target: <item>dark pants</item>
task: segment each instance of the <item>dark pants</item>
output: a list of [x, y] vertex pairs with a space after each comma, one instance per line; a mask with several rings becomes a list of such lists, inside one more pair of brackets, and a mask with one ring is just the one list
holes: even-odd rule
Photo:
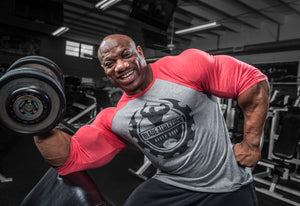
[[124, 206], [228, 206], [226, 205], [235, 206], [257, 206], [258, 204], [257, 197], [255, 192], [254, 183], [249, 184], [244, 186], [238, 190], [233, 192], [219, 193], [213, 193], [197, 192], [183, 189], [172, 186], [162, 182], [155, 179], [149, 179], [137, 187], [130, 196], [127, 200]]

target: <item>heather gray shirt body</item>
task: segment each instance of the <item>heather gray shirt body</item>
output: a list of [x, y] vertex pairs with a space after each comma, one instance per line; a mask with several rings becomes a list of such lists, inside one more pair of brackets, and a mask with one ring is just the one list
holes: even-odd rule
[[227, 192], [237, 190], [242, 186], [252, 181], [251, 171], [241, 167], [237, 164], [233, 153], [232, 146], [222, 114], [216, 97], [173, 82], [160, 79], [156, 79], [150, 89], [143, 95], [128, 101], [125, 106], [116, 112], [112, 122], [112, 131], [138, 147], [150, 160], [158, 170], [154, 178], [175, 186], [195, 191], [212, 192]]
[[114, 133], [135, 145], [143, 152], [158, 170], [154, 177], [159, 180], [178, 187], [195, 191], [212, 192], [227, 192], [234, 191], [253, 181], [250, 168], [240, 167], [236, 161], [227, 129], [216, 95], [223, 98], [235, 98], [256, 83], [268, 78], [258, 70], [250, 65], [228, 56], [212, 56], [199, 50], [189, 49], [177, 56], [165, 57], [150, 65], [153, 73], [153, 80], [146, 90], [132, 97], [124, 94], [119, 103], [111, 123], [111, 128]]

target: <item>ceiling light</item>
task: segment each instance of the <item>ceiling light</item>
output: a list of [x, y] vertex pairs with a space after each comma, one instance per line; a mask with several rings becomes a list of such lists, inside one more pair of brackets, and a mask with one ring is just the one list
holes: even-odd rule
[[176, 35], [180, 35], [192, 33], [200, 31], [207, 30], [213, 28], [219, 27], [222, 25], [216, 22], [212, 22], [210, 23], [209, 23], [193, 27], [189, 28], [176, 31], [175, 32]]
[[110, 1], [111, 0], [103, 0], [99, 2], [94, 6], [97, 8], [98, 8], [104, 4]]
[[53, 36], [59, 36], [68, 31], [70, 29], [67, 27], [61, 27], [59, 28], [52, 33]]
[[119, 2], [121, 0], [103, 0], [99, 2], [94, 6], [98, 9], [104, 10], [115, 4]]

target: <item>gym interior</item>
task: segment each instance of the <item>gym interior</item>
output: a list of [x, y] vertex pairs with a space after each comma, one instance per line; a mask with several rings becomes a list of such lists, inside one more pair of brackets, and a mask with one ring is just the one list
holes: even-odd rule
[[[105, 76], [97, 57], [98, 46], [103, 37], [109, 34], [118, 33], [129, 35], [143, 48], [145, 59], [150, 63], [169, 55], [176, 55], [189, 48], [196, 48], [207, 52], [212, 55], [229, 55], [256, 67], [268, 76], [270, 85], [270, 105], [261, 142], [262, 157], [256, 167], [252, 168], [256, 189], [260, 206], [275, 206], [300, 205], [300, 50], [300, 0], [294, 0], [174, 0], [148, 1], [138, 0], [1, 0], [0, 5], [0, 76], [3, 76], [18, 59], [29, 56], [41, 56], [50, 59], [61, 69], [60, 80], [64, 85], [66, 110], [61, 121], [56, 123], [57, 128], [72, 133], [84, 125], [91, 123], [99, 112], [105, 108], [115, 106], [123, 91], [113, 86]], [[0, 205], [7, 206], [24, 205], [29, 196], [41, 199], [41, 187], [49, 184], [44, 177], [53, 175], [51, 167], [44, 161], [34, 143], [32, 135], [16, 134], [5, 127], [1, 127], [0, 150]], [[108, 164], [100, 168], [88, 170], [62, 181], [70, 181], [74, 187], [80, 187], [80, 178], [87, 178], [91, 183], [88, 187], [90, 191], [97, 191], [108, 205], [121, 206], [132, 191], [140, 184], [154, 174], [156, 169], [146, 157], [134, 147], [130, 146], [123, 150]], [[220, 105], [232, 142], [237, 143], [243, 139], [243, 115], [236, 101], [232, 99], [219, 99]], [[26, 205], [56, 205], [31, 202]], [[6, 101], [1, 97], [0, 102]]]

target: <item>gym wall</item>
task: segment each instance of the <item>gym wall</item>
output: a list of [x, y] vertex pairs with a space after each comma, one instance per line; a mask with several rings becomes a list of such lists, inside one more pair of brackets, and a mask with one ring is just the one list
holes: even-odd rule
[[[75, 75], [73, 76], [100, 78], [104, 77], [104, 74], [100, 67], [99, 59], [87, 59], [69, 56], [65, 56], [65, 45], [66, 39], [62, 38], [56, 38], [49, 35], [45, 35], [37, 32], [32, 32], [21, 29], [14, 28], [2, 25], [0, 25], [0, 43], [1, 47], [0, 52], [0, 61], [1, 65], [10, 65], [16, 60], [24, 56], [29, 55], [40, 55], [48, 58], [57, 63], [62, 70], [65, 75]], [[22, 49], [23, 45], [32, 44], [33, 41], [36, 48], [34, 50]], [[94, 45], [96, 51], [99, 45]]]

